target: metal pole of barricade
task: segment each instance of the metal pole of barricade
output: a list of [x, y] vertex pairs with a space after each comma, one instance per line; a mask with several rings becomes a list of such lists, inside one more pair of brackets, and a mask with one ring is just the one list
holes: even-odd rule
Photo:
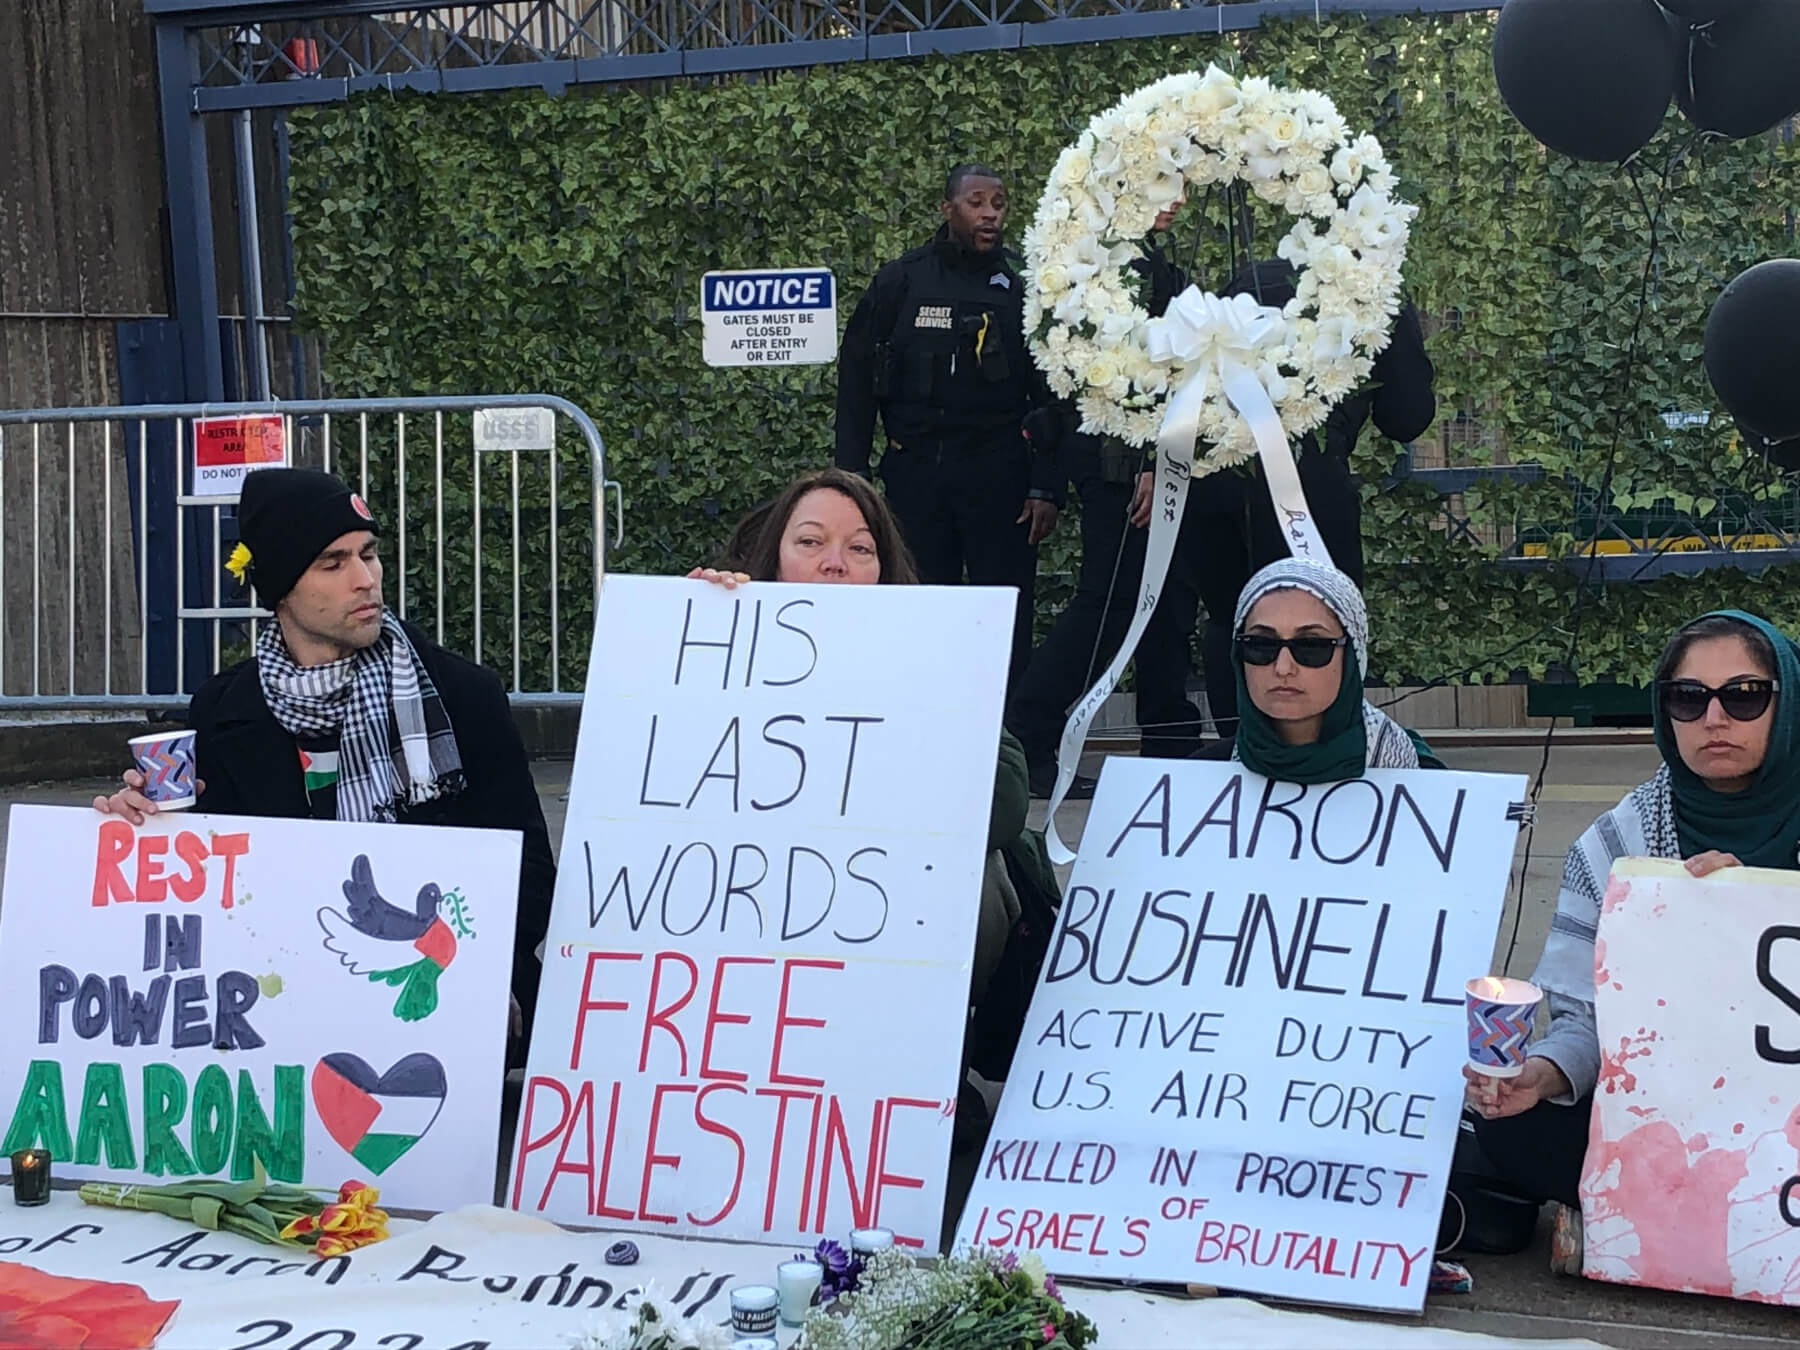
[[[310, 426], [320, 429], [308, 460], [339, 472], [368, 494], [372, 453], [370, 419], [394, 418], [394, 434], [374, 453], [391, 458], [384, 484], [396, 494], [394, 532], [397, 551], [405, 549], [409, 514], [434, 534], [433, 556], [416, 590], [408, 585], [404, 552], [392, 598], [399, 614], [416, 598], [426, 632], [445, 638], [447, 584], [444, 495], [447, 454], [445, 414], [544, 409], [555, 415], [546, 477], [532, 473], [528, 508], [518, 460], [543, 448], [509, 449], [509, 526], [483, 531], [482, 451], [470, 460], [474, 611], [460, 614], [475, 630], [475, 659], [482, 659], [483, 594], [507, 607], [513, 701], [525, 706], [579, 701], [562, 680], [562, 528], [568, 524], [556, 429], [566, 424], [580, 435], [586, 451], [593, 607], [599, 606], [609, 525], [606, 492], [612, 490], [622, 512], [622, 491], [607, 479], [603, 439], [588, 413], [567, 400], [550, 394], [414, 397], [0, 410], [0, 602], [8, 601], [7, 581], [29, 594], [30, 624], [14, 622], [13, 632], [29, 632], [30, 656], [9, 648], [0, 625], [0, 712], [158, 711], [185, 708], [190, 675], [202, 679], [227, 658], [227, 625], [254, 625], [273, 616], [249, 603], [228, 604], [220, 571], [229, 540], [219, 510], [236, 504], [236, 493], [197, 494], [189, 480], [188, 451], [199, 450], [195, 420], [279, 417], [289, 463]], [[549, 667], [527, 673], [522, 625], [543, 615], [539, 578], [526, 573], [523, 514], [548, 509]], [[423, 484], [405, 463], [405, 417], [433, 414], [432, 504], [410, 502], [406, 492]], [[483, 536], [492, 545], [511, 548], [509, 585], [498, 592], [483, 585]], [[137, 689], [121, 689], [113, 668], [115, 654], [129, 656], [130, 630], [118, 628], [137, 606]], [[333, 430], [333, 420], [355, 418], [359, 434], [355, 465]], [[43, 428], [67, 425], [66, 453], [43, 455]], [[188, 552], [211, 548], [210, 604]], [[30, 492], [30, 522], [4, 507], [9, 488]], [[29, 432], [31, 463], [9, 466], [5, 452]], [[103, 456], [98, 491], [82, 467], [93, 448]], [[188, 651], [191, 623], [209, 624], [211, 641]], [[78, 452], [80, 425], [100, 426], [91, 450]], [[113, 491], [113, 453], [121, 455], [125, 490]], [[68, 576], [55, 577], [56, 552], [66, 548]], [[174, 571], [152, 585], [172, 548]], [[100, 509], [97, 522], [81, 506], [86, 495]], [[190, 513], [207, 507], [212, 519], [190, 520]], [[168, 605], [170, 617], [152, 620], [157, 605]], [[159, 489], [152, 484], [172, 466], [173, 474]], [[112, 555], [127, 546], [132, 563]], [[152, 433], [167, 425], [168, 439]]]

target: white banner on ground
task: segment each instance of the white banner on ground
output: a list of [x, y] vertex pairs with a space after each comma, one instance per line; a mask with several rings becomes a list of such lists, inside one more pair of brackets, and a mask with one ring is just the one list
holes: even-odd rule
[[[651, 1286], [692, 1319], [726, 1323], [731, 1289], [748, 1284], [774, 1284], [776, 1266], [792, 1249], [639, 1236], [640, 1259], [632, 1266], [608, 1266], [603, 1259], [616, 1234], [569, 1232], [537, 1219], [479, 1206], [421, 1223], [394, 1220], [388, 1241], [322, 1262], [226, 1233], [207, 1232], [162, 1216], [85, 1207], [63, 1192], [42, 1210], [0, 1206], [0, 1262], [21, 1263], [57, 1275], [138, 1285], [154, 1299], [182, 1302], [155, 1342], [160, 1350], [548, 1350], [623, 1324], [636, 1294]], [[1078, 1289], [1066, 1296], [1097, 1324], [1100, 1346], [1153, 1350], [1449, 1350], [1514, 1344], [1544, 1350], [1588, 1342], [1511, 1342], [1431, 1328], [1348, 1321], [1267, 1309], [1244, 1300], [1172, 1301], [1136, 1291]], [[791, 1348], [796, 1332], [784, 1326], [777, 1340]]]
[[516, 832], [162, 813], [140, 829], [90, 809], [14, 805], [9, 819], [0, 932], [0, 1091], [1, 1155], [33, 1145], [51, 1151], [58, 1176], [124, 1182], [250, 1177], [258, 1160], [273, 1180], [335, 1189], [351, 1177], [377, 1184], [388, 1204], [434, 1208], [492, 1199], [521, 842]]
[[1616, 863], [1607, 889], [1596, 947], [1596, 1015], [1602, 1062], [1582, 1186], [1585, 1274], [1592, 1278], [1765, 1302], [1800, 1304], [1800, 873], [1734, 868], [1697, 880], [1678, 862], [1628, 858]]
[[1108, 760], [1054, 938], [958, 1237], [960, 1241], [1038, 1252], [1056, 1274], [1193, 1282], [1326, 1303], [1415, 1311], [1422, 1306], [1460, 1110], [1466, 1045], [1463, 983], [1487, 970], [1518, 830], [1508, 811], [1525, 790], [1520, 776], [1381, 770], [1357, 780], [1308, 787], [1265, 780], [1234, 764]]
[[515, 1208], [572, 1222], [740, 1239], [803, 1242], [879, 1221], [906, 1241], [937, 1248], [1014, 609], [1008, 590], [898, 586], [750, 585], [732, 591], [695, 581], [610, 575], [602, 593], [509, 1196]]

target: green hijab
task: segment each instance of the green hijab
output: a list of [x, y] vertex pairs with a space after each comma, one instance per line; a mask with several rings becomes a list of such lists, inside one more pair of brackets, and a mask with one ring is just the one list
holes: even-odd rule
[[1362, 715], [1361, 681], [1354, 674], [1354, 662], [1346, 651], [1338, 694], [1323, 716], [1318, 741], [1302, 745], [1287, 744], [1278, 734], [1274, 722], [1254, 705], [1247, 688], [1240, 651], [1234, 641], [1232, 654], [1239, 713], [1234, 756], [1255, 772], [1269, 778], [1300, 784], [1320, 784], [1362, 777], [1366, 766], [1367, 738]]
[[1349, 639], [1340, 663], [1340, 685], [1335, 699], [1323, 714], [1318, 740], [1306, 745], [1289, 745], [1279, 736], [1274, 721], [1256, 707], [1248, 692], [1240, 650], [1235, 640], [1230, 651], [1240, 711], [1233, 756], [1264, 777], [1306, 785], [1360, 778], [1368, 768], [1418, 768], [1422, 759], [1411, 735], [1363, 699], [1363, 682], [1368, 636], [1366, 608], [1360, 591], [1348, 576], [1327, 565], [1302, 558], [1286, 558], [1264, 568], [1251, 578], [1240, 596], [1234, 621], [1234, 635], [1241, 633], [1251, 609], [1265, 594], [1284, 589], [1301, 590], [1316, 597], [1336, 616]]
[[1701, 618], [1726, 617], [1745, 623], [1765, 636], [1774, 649], [1778, 688], [1771, 713], [1773, 719], [1765, 758], [1745, 792], [1730, 794], [1717, 792], [1687, 766], [1677, 750], [1671, 725], [1658, 696], [1653, 699], [1655, 739], [1669, 772], [1674, 817], [1682, 855], [1687, 858], [1712, 849], [1732, 853], [1745, 865], [1795, 870], [1800, 839], [1800, 652], [1793, 640], [1765, 620], [1740, 610], [1721, 610]]

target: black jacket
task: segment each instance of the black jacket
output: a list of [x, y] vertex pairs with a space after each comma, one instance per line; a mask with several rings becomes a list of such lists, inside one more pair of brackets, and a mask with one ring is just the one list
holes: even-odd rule
[[[839, 351], [834, 460], [840, 468], [868, 475], [876, 414], [880, 412], [887, 441], [903, 446], [928, 445], [973, 451], [1011, 442], [1025, 455], [1033, 451], [1023, 432], [1028, 415], [1051, 406], [1051, 396], [1028, 351], [1023, 330], [1023, 284], [1005, 251], [978, 253], [962, 247], [942, 227], [931, 242], [882, 267], [852, 313]], [[1060, 474], [1050, 446], [1040, 437], [1032, 474], [1033, 495], [1060, 496]]]
[[[1427, 354], [1419, 314], [1408, 299], [1394, 321], [1389, 345], [1375, 357], [1368, 385], [1333, 405], [1323, 429], [1325, 454], [1347, 461], [1365, 425], [1372, 416], [1377, 428], [1386, 438], [1403, 443], [1415, 439], [1431, 427], [1436, 417], [1435, 370]], [[1295, 295], [1293, 268], [1284, 262], [1267, 259], [1241, 271], [1224, 294], [1253, 293], [1263, 304], [1282, 306]], [[1297, 447], [1301, 453], [1319, 453], [1317, 433], [1308, 433]]]
[[[453, 728], [467, 783], [461, 794], [400, 811], [400, 823], [517, 830], [524, 833], [511, 985], [530, 1024], [541, 966], [535, 951], [547, 932], [556, 871], [547, 829], [522, 741], [498, 676], [426, 639], [415, 627], [404, 626], [440, 695]], [[295, 738], [277, 723], [265, 700], [254, 657], [215, 675], [193, 695], [187, 721], [196, 734], [196, 773], [205, 785], [196, 807], [208, 813], [302, 819], [310, 815]]]

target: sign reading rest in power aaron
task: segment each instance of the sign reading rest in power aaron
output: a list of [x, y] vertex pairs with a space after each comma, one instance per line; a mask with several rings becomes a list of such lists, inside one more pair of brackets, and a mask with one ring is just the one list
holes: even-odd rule
[[92, 810], [20, 805], [10, 813], [0, 925], [0, 1155], [35, 1145], [50, 1150], [58, 1176], [124, 1182], [251, 1178], [259, 1163], [272, 1180], [334, 1189], [352, 1177], [376, 1183], [386, 1204], [432, 1211], [492, 1200], [521, 841], [517, 832], [161, 813], [140, 829]]

